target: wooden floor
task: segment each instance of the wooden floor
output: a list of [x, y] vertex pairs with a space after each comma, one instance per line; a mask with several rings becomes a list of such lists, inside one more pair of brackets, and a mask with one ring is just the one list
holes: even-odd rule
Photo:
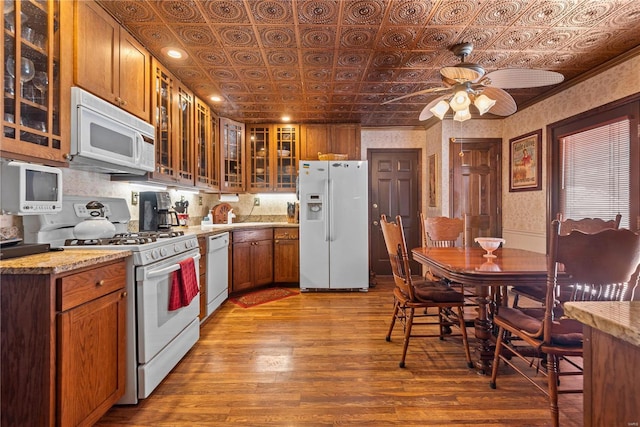
[[[115, 406], [96, 425], [181, 426], [324, 426], [347, 425], [372, 426], [400, 425], [407, 426], [547, 426], [551, 423], [547, 399], [516, 373], [502, 365], [496, 390], [489, 389], [489, 377], [480, 375], [466, 366], [460, 338], [413, 339], [409, 348], [405, 370], [398, 367], [402, 344], [401, 327], [397, 326], [390, 343], [385, 341], [392, 305], [390, 281], [380, 280], [368, 293], [354, 292], [306, 293], [248, 309], [240, 308], [227, 300], [202, 328], [200, 340], [151, 395], [136, 406]], [[582, 394], [560, 396], [560, 422], [563, 427], [582, 426]]]

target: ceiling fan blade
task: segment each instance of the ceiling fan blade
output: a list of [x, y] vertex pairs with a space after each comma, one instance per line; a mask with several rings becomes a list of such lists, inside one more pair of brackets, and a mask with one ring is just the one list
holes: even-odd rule
[[446, 78], [462, 82], [467, 81], [474, 81], [480, 78], [484, 75], [484, 70], [480, 67], [474, 64], [466, 63], [455, 66], [444, 67], [440, 69], [440, 74]]
[[509, 116], [517, 111], [517, 106], [515, 101], [509, 93], [500, 88], [488, 86], [481, 92], [490, 98], [496, 100], [496, 104], [488, 112], [495, 115], [504, 116]]
[[492, 86], [504, 89], [527, 88], [539, 87], [561, 83], [564, 79], [563, 75], [559, 73], [545, 70], [527, 69], [500, 69], [487, 74], [485, 78], [490, 79]]
[[382, 102], [381, 105], [383, 105], [397, 101], [403, 99], [410, 97], [416, 96], [429, 93], [435, 93], [448, 90], [451, 88], [445, 87], [433, 87], [435, 88], [430, 88], [415, 92], [395, 98]]
[[433, 117], [433, 113], [429, 110], [432, 108], [439, 102], [447, 97], [446, 95], [437, 98], [428, 103], [421, 112], [419, 118], [420, 121], [423, 121]]

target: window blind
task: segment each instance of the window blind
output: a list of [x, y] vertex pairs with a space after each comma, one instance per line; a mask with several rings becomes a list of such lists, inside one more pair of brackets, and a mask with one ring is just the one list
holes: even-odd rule
[[614, 219], [617, 213], [622, 213], [621, 228], [628, 228], [630, 213], [630, 120], [622, 120], [580, 132], [561, 138], [561, 159], [560, 208], [565, 218], [578, 219], [588, 217], [597, 217], [605, 220]]

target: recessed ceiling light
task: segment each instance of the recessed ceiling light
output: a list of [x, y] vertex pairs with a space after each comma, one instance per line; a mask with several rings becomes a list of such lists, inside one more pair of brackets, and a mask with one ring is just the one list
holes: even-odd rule
[[282, 116], [282, 121], [287, 122], [288, 122], [292, 119], [288, 116]]
[[187, 53], [183, 50], [179, 48], [171, 47], [166, 47], [161, 49], [161, 52], [165, 55], [173, 59], [185, 59], [188, 57]]
[[223, 100], [222, 99], [220, 96], [211, 96], [210, 99], [215, 102], [219, 102]]

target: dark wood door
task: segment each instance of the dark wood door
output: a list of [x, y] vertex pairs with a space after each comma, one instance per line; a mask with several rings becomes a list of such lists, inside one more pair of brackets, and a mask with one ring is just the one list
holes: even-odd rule
[[470, 230], [465, 230], [466, 245], [473, 243], [473, 238], [481, 236], [501, 237], [501, 157], [502, 143], [501, 139], [491, 138], [451, 138], [450, 143], [450, 196], [452, 217], [464, 218], [465, 214], [472, 216], [475, 221]]
[[[405, 233], [408, 249], [421, 245], [419, 224], [420, 196], [420, 150], [414, 149], [398, 150], [369, 150], [368, 154], [370, 179], [369, 211], [370, 225], [370, 268], [377, 275], [391, 275], [391, 270], [382, 232], [379, 224], [380, 216], [385, 213], [392, 221], [396, 215], [401, 215]], [[412, 261], [412, 270], [420, 275], [420, 265]]]

